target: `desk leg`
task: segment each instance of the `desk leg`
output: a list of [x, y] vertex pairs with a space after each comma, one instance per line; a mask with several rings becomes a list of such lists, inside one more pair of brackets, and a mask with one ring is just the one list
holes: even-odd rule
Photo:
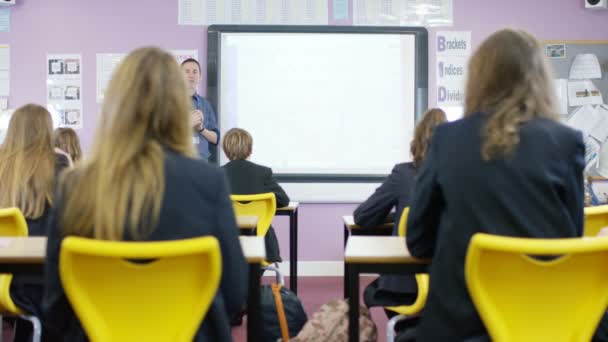
[[359, 342], [359, 276], [358, 267], [352, 264], [348, 266], [349, 277], [349, 283], [347, 284], [349, 295], [348, 304], [349, 302], [349, 342]]
[[298, 251], [298, 211], [297, 208], [294, 212], [289, 215], [290, 225], [290, 288], [297, 296], [297, 273]]
[[[347, 287], [349, 283], [349, 278], [348, 265], [345, 261], [344, 264], [344, 272], [343, 276], [344, 278], [344, 282], [343, 291], [344, 299], [348, 298], [348, 289]], [[348, 237], [348, 229], [346, 225], [344, 225], [344, 250], [345, 250]]]
[[247, 313], [247, 341], [262, 341], [261, 329], [262, 325], [260, 316], [261, 312], [261, 294], [260, 290], [261, 274], [261, 267], [259, 263], [250, 264], [249, 271], [249, 281]]

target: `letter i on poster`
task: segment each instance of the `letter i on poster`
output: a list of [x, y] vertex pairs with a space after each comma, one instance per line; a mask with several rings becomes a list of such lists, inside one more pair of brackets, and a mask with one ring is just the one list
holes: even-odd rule
[[436, 91], [437, 106], [441, 107], [458, 106], [462, 106], [464, 102], [465, 83], [467, 71], [468, 60], [471, 53], [471, 31], [441, 31], [437, 32], [435, 44], [436, 46], [436, 57], [437, 63], [436, 67], [437, 93]]
[[80, 54], [48, 54], [46, 66], [47, 74], [47, 107], [52, 114], [55, 127], [68, 127], [80, 130], [83, 126], [82, 97], [82, 59]]

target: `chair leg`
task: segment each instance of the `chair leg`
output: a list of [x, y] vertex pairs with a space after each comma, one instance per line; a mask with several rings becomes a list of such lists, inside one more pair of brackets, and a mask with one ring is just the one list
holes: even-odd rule
[[41, 324], [39, 319], [35, 316], [22, 315], [18, 317], [20, 317], [31, 322], [33, 327], [32, 341], [35, 342], [40, 342], [41, 340]]
[[405, 320], [409, 317], [405, 315], [396, 315], [389, 320], [387, 324], [387, 342], [394, 342], [395, 338], [395, 327], [398, 322]]

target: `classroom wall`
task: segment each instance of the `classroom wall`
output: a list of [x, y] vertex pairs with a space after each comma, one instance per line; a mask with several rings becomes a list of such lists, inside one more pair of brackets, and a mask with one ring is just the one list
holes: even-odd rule
[[[85, 151], [90, 147], [99, 110], [95, 100], [96, 79], [95, 68], [95, 54], [126, 52], [136, 47], [152, 44], [169, 49], [198, 49], [201, 60], [206, 58], [206, 27], [177, 26], [177, 0], [168, 1], [134, 0], [125, 1], [117, 0], [94, 1], [90, 0], [18, 0], [18, 5], [12, 8], [11, 33], [0, 33], [0, 44], [11, 44], [11, 92], [8, 105], [13, 108], [29, 102], [46, 103], [45, 57], [47, 53], [82, 53], [84, 127], [79, 132]], [[471, 30], [474, 48], [484, 38], [496, 30], [506, 26], [525, 28], [541, 39], [590, 40], [608, 40], [608, 11], [585, 11], [582, 0], [454, 0], [454, 27], [430, 29], [429, 60], [430, 105], [434, 105], [435, 57], [433, 40], [437, 30]], [[341, 215], [352, 213], [356, 205], [344, 204], [303, 204], [300, 211], [300, 227], [299, 260], [304, 261], [341, 261], [343, 247]], [[282, 249], [283, 260], [289, 260], [287, 218], [280, 217], [275, 225]], [[339, 24], [351, 24], [347, 21]]]

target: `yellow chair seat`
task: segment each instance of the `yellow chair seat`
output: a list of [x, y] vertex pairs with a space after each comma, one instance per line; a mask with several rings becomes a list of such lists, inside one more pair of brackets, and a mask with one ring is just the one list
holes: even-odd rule
[[418, 314], [422, 311], [425, 305], [428, 294], [429, 278], [428, 274], [419, 273], [415, 275], [416, 280], [418, 289], [418, 293], [416, 299], [413, 303], [409, 305], [393, 306], [388, 306], [384, 308], [389, 310], [401, 315], [405, 315], [409, 316]]
[[608, 205], [600, 205], [602, 206], [588, 207], [584, 208], [584, 215], [585, 219], [584, 226], [584, 236], [596, 236], [603, 227], [608, 227]]
[[[28, 233], [27, 223], [21, 212], [18, 208], [5, 208], [0, 210], [0, 236], [27, 237]], [[12, 274], [0, 274], [0, 313], [7, 314], [20, 315], [24, 313], [13, 301], [10, 295], [10, 285], [12, 278]]]
[[218, 240], [214, 237], [203, 237], [184, 240], [153, 242], [133, 242], [103, 241], [68, 236], [62, 243], [59, 264], [60, 276], [66, 295], [88, 336], [92, 342], [105, 341], [192, 341], [217, 292], [221, 275], [221, 257]]
[[[465, 276], [470, 295], [493, 341], [582, 341], [590, 341], [595, 330], [608, 305], [608, 272], [608, 238], [532, 239], [475, 234], [470, 243], [466, 257]], [[548, 260], [530, 256], [547, 256]]]
[[[41, 338], [41, 324], [37, 317], [28, 315], [14, 303], [10, 294], [10, 287], [13, 276], [10, 274], [0, 274], [0, 315], [11, 315], [20, 317], [31, 322], [33, 327], [33, 341], [39, 342]], [[28, 232], [27, 223], [20, 209], [16, 208], [5, 208], [0, 210], [0, 236], [23, 237], [28, 237]]]
[[[230, 195], [232, 201], [236, 216], [254, 216], [258, 217], [258, 221], [256, 229], [256, 235], [260, 237], [265, 237], [270, 227], [276, 212], [276, 198], [274, 193], [271, 192], [267, 193], [246, 195]], [[270, 264], [265, 260], [261, 265], [266, 266]]]
[[[429, 281], [429, 277], [427, 273], [421, 273], [415, 275], [418, 291], [416, 299], [412, 304], [397, 306], [387, 306], [385, 309], [392, 311], [401, 315], [405, 315], [409, 316], [419, 314], [423, 309], [425, 305], [428, 294]], [[406, 237], [406, 230], [407, 218], [409, 211], [409, 207], [405, 207], [400, 218], [398, 228], [398, 232], [399, 236]]]

